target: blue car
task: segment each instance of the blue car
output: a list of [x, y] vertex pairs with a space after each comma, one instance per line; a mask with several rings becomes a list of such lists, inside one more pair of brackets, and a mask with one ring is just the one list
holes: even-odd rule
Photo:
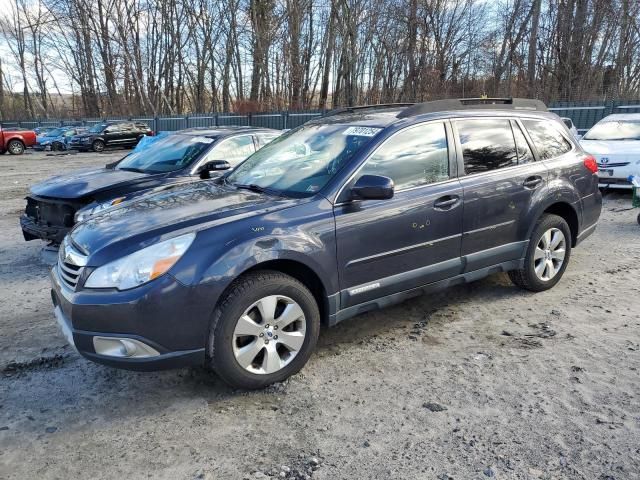
[[62, 151], [67, 150], [70, 139], [74, 136], [86, 131], [87, 129], [83, 127], [61, 127], [49, 131], [37, 137], [36, 142], [33, 148], [40, 151], [50, 150], [53, 151]]

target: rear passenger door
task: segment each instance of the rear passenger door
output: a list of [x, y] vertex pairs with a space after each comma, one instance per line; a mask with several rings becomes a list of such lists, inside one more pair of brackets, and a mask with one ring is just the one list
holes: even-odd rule
[[[344, 308], [453, 276], [461, 272], [460, 241], [462, 222], [462, 191], [457, 179], [454, 150], [448, 148], [447, 138], [451, 133], [447, 122], [437, 121], [407, 127], [388, 138], [373, 152], [353, 178], [345, 185], [334, 207], [336, 226], [337, 255], [341, 288], [341, 304]], [[348, 194], [350, 187], [363, 175], [379, 175], [389, 177], [395, 182], [394, 198], [383, 200], [350, 200]]]
[[453, 121], [458, 148], [462, 162], [458, 165], [462, 171], [460, 178], [464, 199], [462, 254], [465, 264], [465, 273], [508, 261], [523, 258], [525, 253], [528, 227], [525, 217], [537, 192], [541, 191], [548, 181], [548, 172], [543, 162], [536, 162], [530, 145], [518, 122], [507, 118], [475, 118]]

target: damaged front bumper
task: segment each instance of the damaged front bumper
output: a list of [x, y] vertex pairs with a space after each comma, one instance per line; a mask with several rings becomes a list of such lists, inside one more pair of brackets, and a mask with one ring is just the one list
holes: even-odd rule
[[60, 244], [70, 229], [66, 227], [54, 226], [46, 226], [38, 224], [34, 219], [24, 214], [20, 217], [20, 223], [24, 239], [27, 241], [39, 239], [52, 242], [56, 244]]

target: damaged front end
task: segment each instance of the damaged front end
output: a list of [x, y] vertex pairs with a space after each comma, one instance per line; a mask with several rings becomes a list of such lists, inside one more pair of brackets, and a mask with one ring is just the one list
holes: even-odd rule
[[33, 196], [28, 196], [26, 209], [20, 220], [23, 235], [26, 241], [37, 239], [41, 239], [59, 245], [65, 236], [74, 224], [74, 216], [77, 210], [83, 207], [85, 203], [68, 201], [68, 199], [62, 200]]

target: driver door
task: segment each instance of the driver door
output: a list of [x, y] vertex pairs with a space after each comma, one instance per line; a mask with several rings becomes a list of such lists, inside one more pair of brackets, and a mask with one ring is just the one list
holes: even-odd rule
[[[337, 255], [341, 292], [341, 308], [348, 307], [447, 278], [461, 273], [462, 191], [456, 173], [455, 156], [450, 129], [448, 123], [437, 121], [407, 127], [390, 137], [375, 150], [340, 195], [334, 209], [336, 228]], [[348, 189], [364, 174], [390, 177], [395, 183], [394, 198], [386, 200], [348, 200]]]

